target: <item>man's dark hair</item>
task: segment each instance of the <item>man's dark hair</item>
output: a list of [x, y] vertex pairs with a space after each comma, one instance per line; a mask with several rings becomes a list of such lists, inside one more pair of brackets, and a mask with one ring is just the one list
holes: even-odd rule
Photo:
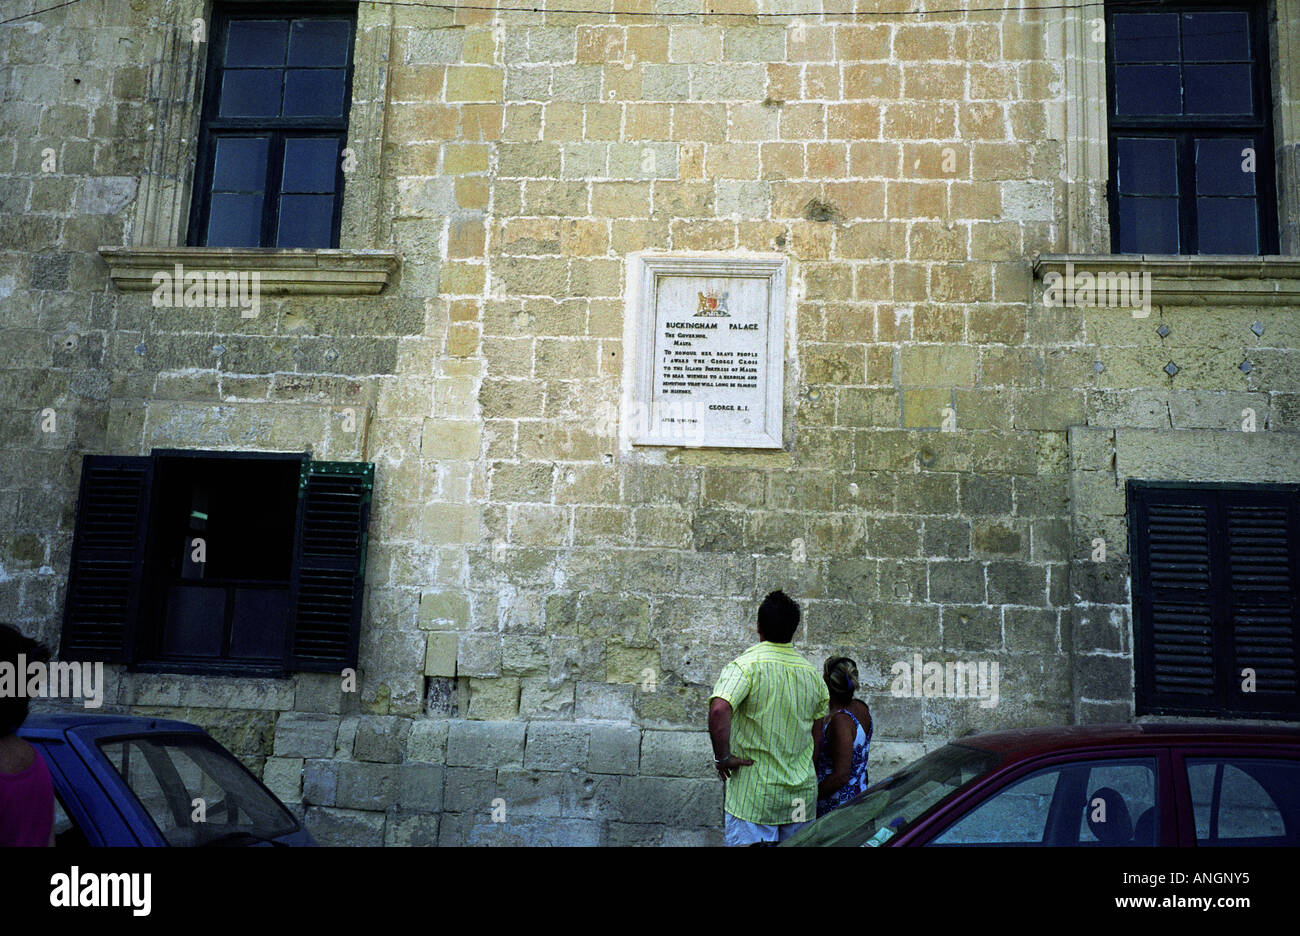
[[764, 640], [777, 643], [790, 643], [800, 621], [800, 609], [796, 602], [779, 589], [768, 594], [760, 606], [758, 614], [758, 625]]
[[49, 653], [44, 646], [8, 625], [0, 624], [0, 663], [7, 663], [15, 669], [12, 693], [6, 685], [6, 692], [0, 695], [0, 737], [5, 737], [17, 731], [28, 716], [29, 700], [25, 695], [18, 697], [17, 690], [19, 682], [25, 685], [27, 677], [25, 670], [19, 672], [19, 655], [25, 657], [25, 663], [36, 662], [46, 663], [49, 659]]

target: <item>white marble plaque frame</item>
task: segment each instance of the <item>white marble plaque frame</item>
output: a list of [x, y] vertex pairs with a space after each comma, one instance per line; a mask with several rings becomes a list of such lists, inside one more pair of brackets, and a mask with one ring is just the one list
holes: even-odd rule
[[[625, 367], [623, 406], [625, 437], [632, 446], [782, 448], [787, 259], [771, 255], [630, 254], [627, 290], [632, 352]], [[756, 386], [744, 383], [737, 364], [754, 364]], [[705, 374], [701, 365], [722, 364]], [[695, 372], [682, 374], [684, 361]], [[685, 325], [685, 329], [668, 327], [675, 322]]]

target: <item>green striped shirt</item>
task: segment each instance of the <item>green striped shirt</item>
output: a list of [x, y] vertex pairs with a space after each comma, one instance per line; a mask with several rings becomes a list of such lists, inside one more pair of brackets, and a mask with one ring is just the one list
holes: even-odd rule
[[736, 757], [753, 759], [754, 765], [738, 767], [726, 784], [724, 808], [731, 816], [761, 824], [782, 825], [797, 821], [801, 802], [803, 817], [810, 820], [816, 816], [817, 784], [813, 758], [812, 726], [816, 719], [827, 715], [829, 696], [823, 677], [789, 644], [764, 641], [751, 647], [723, 669], [711, 698], [725, 699], [733, 709], [730, 752]]

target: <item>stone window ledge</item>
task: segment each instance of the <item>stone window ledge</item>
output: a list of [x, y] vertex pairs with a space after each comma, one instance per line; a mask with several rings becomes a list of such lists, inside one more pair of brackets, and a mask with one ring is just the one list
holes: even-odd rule
[[1034, 261], [1034, 276], [1039, 282], [1052, 272], [1064, 278], [1070, 269], [1076, 277], [1081, 274], [1151, 273], [1151, 303], [1157, 305], [1300, 305], [1300, 258], [1287, 256], [1146, 255], [1041, 254]]
[[110, 278], [121, 291], [149, 291], [155, 288], [153, 276], [161, 271], [171, 276], [178, 264], [187, 272], [258, 273], [261, 294], [266, 295], [318, 294], [339, 295], [372, 295], [380, 293], [392, 280], [400, 266], [400, 257], [395, 250], [381, 250], [238, 248], [185, 247], [124, 247], [104, 246], [98, 252], [108, 265]]

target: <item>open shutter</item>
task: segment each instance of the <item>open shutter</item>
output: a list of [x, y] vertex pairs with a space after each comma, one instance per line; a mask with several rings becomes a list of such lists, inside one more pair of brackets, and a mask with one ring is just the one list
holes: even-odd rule
[[130, 662], [134, 643], [134, 631], [138, 615], [154, 466], [151, 456], [135, 457], [87, 455], [84, 459], [63, 626], [61, 655], [62, 659]]
[[369, 516], [374, 470], [372, 463], [306, 461], [299, 485], [299, 513], [290, 601], [292, 607], [287, 662], [288, 669], [334, 672], [357, 664]]
[[[1130, 483], [1129, 492], [1137, 639], [1137, 713], [1286, 716], [1300, 713], [1300, 623], [1296, 615], [1300, 591], [1300, 495], [1290, 488], [1197, 486], [1171, 487]], [[1254, 691], [1243, 691], [1243, 669], [1255, 672]]]

